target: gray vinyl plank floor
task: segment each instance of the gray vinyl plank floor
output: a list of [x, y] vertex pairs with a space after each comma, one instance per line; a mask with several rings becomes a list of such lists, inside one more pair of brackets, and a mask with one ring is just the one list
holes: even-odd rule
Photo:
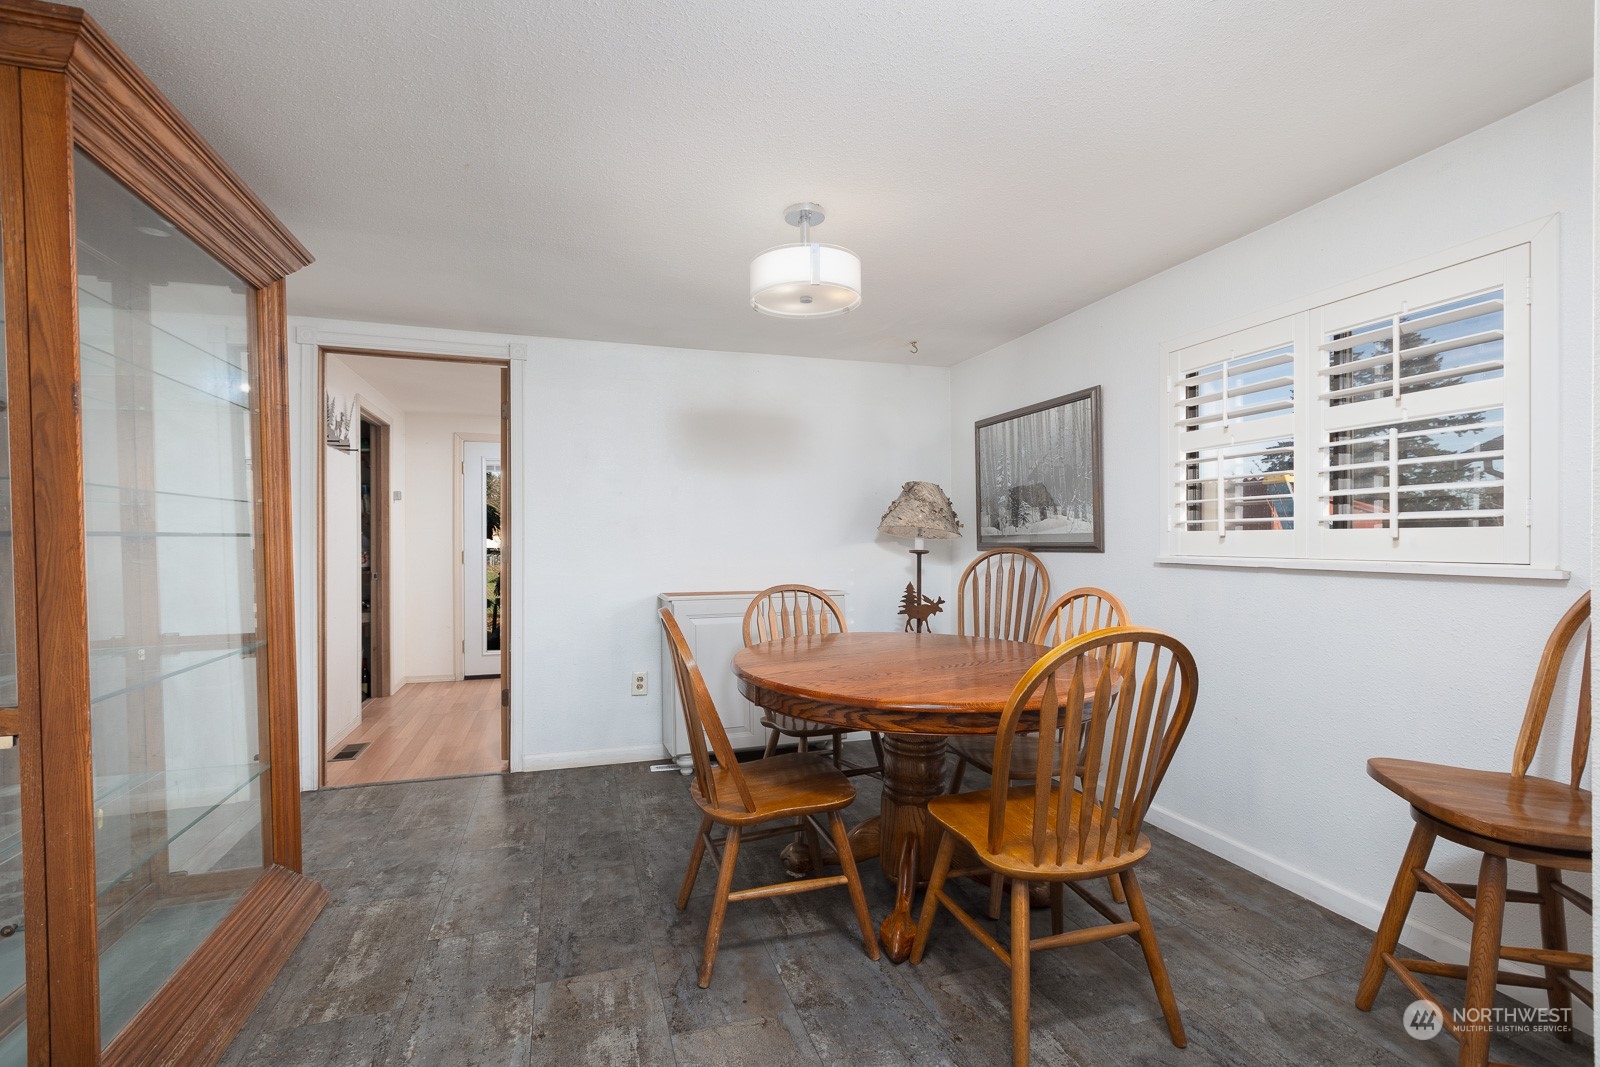
[[[695, 980], [715, 873], [708, 862], [686, 912], [673, 905], [698, 819], [683, 777], [632, 765], [349, 787], [305, 796], [305, 868], [333, 897], [228, 1052], [227, 1067], [267, 1065], [730, 1065], [996, 1065], [1010, 1062], [1008, 978], [1004, 967], [948, 916], [940, 916], [922, 965], [867, 960], [843, 889], [732, 904], [712, 986], [700, 991]], [[1352, 1006], [1370, 932], [1174, 837], [1155, 829], [1143, 880], [1190, 1041], [1186, 1050], [1171, 1046], [1138, 946], [1129, 939], [1041, 953], [1033, 965], [1032, 1061], [1065, 1065], [1165, 1064], [1210, 1067], [1454, 1064], [1451, 1040], [1413, 1041], [1400, 1023], [1410, 997], [1391, 977], [1371, 1014]], [[1590, 1039], [1518, 1034], [1496, 1037], [1495, 1057], [1538, 1066], [1594, 1063]], [[782, 879], [778, 838], [742, 849], [735, 885]], [[887, 914], [892, 895], [875, 862], [862, 867], [874, 919]], [[875, 814], [880, 785], [860, 776], [848, 823]], [[1069, 894], [1068, 921], [1087, 924], [1097, 916]], [[959, 890], [980, 913], [985, 894], [975, 886]]]

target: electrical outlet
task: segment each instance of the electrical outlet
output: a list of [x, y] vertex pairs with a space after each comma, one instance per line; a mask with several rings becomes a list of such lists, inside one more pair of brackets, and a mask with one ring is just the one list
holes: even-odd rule
[[648, 695], [648, 672], [642, 671], [632, 673], [631, 690], [631, 694], [637, 696]]

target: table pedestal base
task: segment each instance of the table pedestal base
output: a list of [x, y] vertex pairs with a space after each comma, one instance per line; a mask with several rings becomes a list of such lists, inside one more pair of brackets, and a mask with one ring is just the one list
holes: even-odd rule
[[897, 888], [894, 908], [880, 926], [880, 938], [884, 954], [896, 964], [909, 958], [915, 933], [915, 917], [912, 912], [912, 898], [916, 886], [930, 878], [935, 851], [931, 840], [934, 827], [926, 812], [929, 800], [943, 793], [946, 740], [943, 736], [885, 733], [883, 739], [885, 770], [878, 829], [881, 845], [878, 855], [883, 870]]
[[[883, 737], [885, 771], [879, 816], [863, 821], [848, 833], [853, 855], [858, 862], [876, 857], [896, 890], [895, 906], [879, 927], [883, 953], [896, 964], [909, 958], [915, 933], [915, 916], [912, 909], [914, 890], [930, 878], [935, 854], [932, 838], [934, 827], [926, 812], [928, 801], [944, 792], [946, 740], [943, 736], [885, 733]], [[798, 878], [813, 873], [810, 852], [802, 840], [787, 845], [781, 854], [788, 874]], [[837, 863], [837, 857], [824, 841], [824, 863]]]

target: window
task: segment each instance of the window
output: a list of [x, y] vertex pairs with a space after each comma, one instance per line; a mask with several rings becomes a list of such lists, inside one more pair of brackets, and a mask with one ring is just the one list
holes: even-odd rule
[[1299, 311], [1165, 348], [1168, 463], [1163, 481], [1167, 560], [1179, 562], [1254, 560], [1266, 565], [1430, 568], [1436, 565], [1553, 566], [1552, 531], [1539, 524], [1554, 502], [1536, 499], [1536, 470], [1551, 467], [1552, 427], [1537, 434], [1532, 425], [1534, 263], [1545, 255], [1534, 228], [1308, 299]]

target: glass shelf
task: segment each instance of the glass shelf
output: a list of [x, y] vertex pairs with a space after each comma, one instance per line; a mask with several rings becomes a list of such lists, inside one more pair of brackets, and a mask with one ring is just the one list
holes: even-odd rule
[[[250, 655], [265, 645], [265, 640], [240, 638], [240, 644], [219, 648], [214, 641], [197, 641], [187, 647], [180, 641], [155, 645], [90, 647], [90, 681], [91, 705], [162, 683], [181, 675], [215, 664]], [[96, 682], [105, 676], [106, 667], [123, 664], [128, 668], [117, 686], [102, 692]]]
[[[103, 314], [108, 318], [114, 315], [122, 316], [122, 323], [146, 328], [154, 339], [161, 343], [164, 349], [215, 362], [242, 375], [245, 369], [244, 364], [225, 357], [155, 323], [147, 311], [114, 305], [99, 293], [80, 284], [78, 288], [80, 313]], [[241, 344], [230, 345], [224, 340], [225, 347], [242, 356], [246, 347]]]
[[122, 775], [96, 779], [96, 813], [97, 835], [96, 886], [100, 894], [130, 876], [223, 805], [246, 791], [267, 772], [267, 764], [256, 762], [242, 765]]
[[[178, 491], [127, 486], [105, 483], [90, 482], [85, 484], [86, 502], [127, 504], [135, 502], [147, 506], [152, 506], [163, 501], [192, 501], [236, 505], [248, 507], [255, 502], [247, 498], [190, 493]], [[3, 536], [9, 536], [9, 531], [4, 531]]]
[[[183, 378], [174, 378], [170, 371], [182, 366], [197, 368], [208, 366], [211, 374], [220, 374], [236, 385], [250, 380], [244, 366], [156, 324], [147, 312], [112, 305], [104, 296], [80, 285], [78, 289], [78, 312], [84, 333], [83, 344], [91, 344], [96, 351], [142, 373], [152, 373], [180, 384], [191, 384]], [[113, 322], [119, 317], [123, 325], [136, 326], [150, 332], [150, 366], [143, 366], [116, 355], [109, 340]], [[237, 404], [239, 397], [249, 397], [244, 390], [235, 390], [234, 394], [218, 395], [218, 399]], [[225, 346], [243, 356], [245, 345], [230, 346], [224, 341]], [[161, 357], [167, 358], [166, 370], [156, 370]]]
[[85, 487], [87, 537], [118, 538], [157, 536], [222, 537], [250, 538], [254, 536], [252, 502], [234, 497], [177, 491], [127, 488], [95, 484]]
[[[110, 836], [118, 847], [97, 850], [96, 888], [100, 893], [128, 876], [213, 812], [256, 782], [268, 769], [263, 762], [240, 765], [95, 777], [96, 836], [103, 842]], [[12, 819], [0, 825], [0, 870], [16, 860], [22, 848], [19, 828]], [[17, 787], [0, 789], [0, 810], [17, 811]], [[134, 821], [143, 821], [145, 833], [128, 836], [125, 826]], [[16, 917], [0, 915], [0, 924], [16, 921]], [[166, 824], [160, 831], [149, 832], [159, 820]]]
[[[208, 377], [195, 367], [187, 370], [199, 380], [188, 380], [180, 376], [186, 368], [169, 366], [164, 370], [159, 370], [122, 357], [85, 338], [80, 345], [83, 365], [114, 372], [121, 368], [134, 373], [160, 379], [191, 391], [209, 401], [220, 402], [249, 412], [249, 395], [241, 386], [248, 383], [241, 370], [235, 376], [222, 378], [220, 382], [215, 376]], [[85, 374], [83, 390], [86, 408], [90, 400], [102, 399], [94, 387], [95, 379]], [[122, 410], [114, 399], [105, 401], [109, 410]], [[233, 367], [214, 357], [210, 357], [222, 366]]]
[[124, 540], [159, 539], [169, 538], [248, 539], [254, 536], [253, 532], [164, 531], [160, 530], [85, 530], [85, 536], [89, 538], [110, 538]]

